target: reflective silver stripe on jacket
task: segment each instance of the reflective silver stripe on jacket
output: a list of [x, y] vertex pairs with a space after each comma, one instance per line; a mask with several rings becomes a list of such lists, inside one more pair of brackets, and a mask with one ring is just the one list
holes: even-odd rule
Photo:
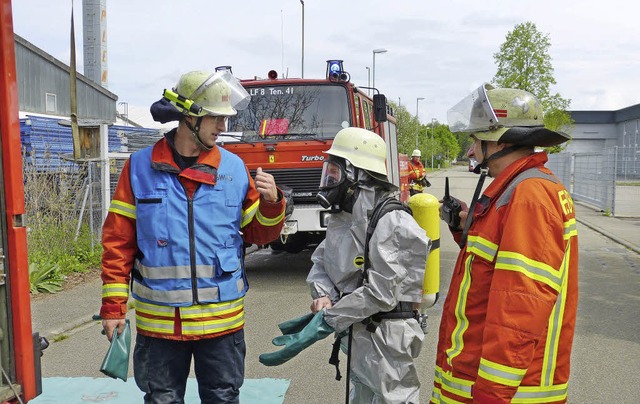
[[[187, 265], [181, 266], [174, 266], [152, 267], [146, 266], [140, 263], [136, 258], [135, 267], [145, 279], [153, 279], [157, 280], [164, 279], [181, 279], [191, 278], [191, 267]], [[214, 278], [215, 267], [212, 265], [196, 265], [196, 277], [201, 278]]]
[[514, 178], [509, 184], [505, 190], [500, 196], [496, 203], [495, 208], [498, 209], [502, 206], [508, 204], [515, 188], [519, 183], [527, 179], [532, 178], [538, 178], [545, 179], [557, 184], [559, 181], [555, 176], [551, 175], [541, 172], [535, 167], [527, 170], [521, 173]]
[[[191, 303], [193, 300], [193, 293], [191, 289], [177, 290], [154, 290], [143, 285], [138, 282], [134, 281], [132, 285], [132, 292], [141, 298], [156, 302], [165, 302], [169, 304]], [[209, 288], [198, 288], [198, 296], [201, 301], [213, 301], [218, 300], [219, 290], [218, 292], [218, 287], [213, 287]]]

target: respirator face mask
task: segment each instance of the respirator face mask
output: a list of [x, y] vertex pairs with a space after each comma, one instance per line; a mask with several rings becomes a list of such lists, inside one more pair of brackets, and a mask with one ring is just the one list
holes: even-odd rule
[[355, 184], [355, 168], [346, 160], [332, 156], [324, 162], [321, 177], [319, 191], [317, 195], [317, 199], [321, 206], [326, 209], [331, 209], [331, 213], [337, 213], [344, 210], [351, 213], [353, 205], [353, 199]]

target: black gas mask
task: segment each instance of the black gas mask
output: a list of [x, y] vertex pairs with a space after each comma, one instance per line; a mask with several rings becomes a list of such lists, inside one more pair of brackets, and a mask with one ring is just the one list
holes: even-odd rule
[[324, 162], [321, 178], [319, 190], [317, 194], [317, 199], [321, 206], [326, 209], [331, 209], [331, 213], [338, 213], [343, 210], [351, 214], [355, 199], [355, 195], [357, 187], [356, 174], [356, 168], [346, 160], [335, 156], [330, 156], [328, 160]]

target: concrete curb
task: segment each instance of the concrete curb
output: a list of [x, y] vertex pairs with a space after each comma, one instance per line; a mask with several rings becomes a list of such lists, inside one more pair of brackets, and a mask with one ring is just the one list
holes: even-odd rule
[[590, 228], [608, 238], [619, 244], [620, 244], [634, 252], [640, 254], [640, 248], [617, 236], [605, 230], [600, 227], [579, 218], [575, 218], [578, 222]]
[[84, 329], [91, 323], [96, 323], [101, 320], [95, 320], [91, 314], [90, 314], [71, 320], [64, 324], [60, 327], [55, 329], [43, 330], [34, 330], [40, 332], [40, 335], [48, 339], [50, 343], [60, 339], [61, 337], [73, 335], [75, 333]]

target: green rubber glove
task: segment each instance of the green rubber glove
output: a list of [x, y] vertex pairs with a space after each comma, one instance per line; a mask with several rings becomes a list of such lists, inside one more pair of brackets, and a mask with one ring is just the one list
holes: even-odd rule
[[[283, 364], [314, 343], [325, 338], [334, 332], [334, 329], [327, 324], [324, 320], [324, 312], [320, 311], [314, 315], [306, 325], [299, 331], [295, 333], [286, 334], [273, 339], [272, 343], [277, 346], [284, 346], [284, 348], [278, 351], [270, 353], [264, 353], [259, 356], [259, 361], [266, 366], [275, 366]], [[310, 315], [289, 321], [300, 326], [306, 317]], [[284, 328], [291, 331], [295, 327]]]
[[297, 318], [280, 323], [278, 327], [281, 331], [283, 335], [297, 333], [306, 327], [313, 318], [314, 314], [310, 312], [309, 313]]

